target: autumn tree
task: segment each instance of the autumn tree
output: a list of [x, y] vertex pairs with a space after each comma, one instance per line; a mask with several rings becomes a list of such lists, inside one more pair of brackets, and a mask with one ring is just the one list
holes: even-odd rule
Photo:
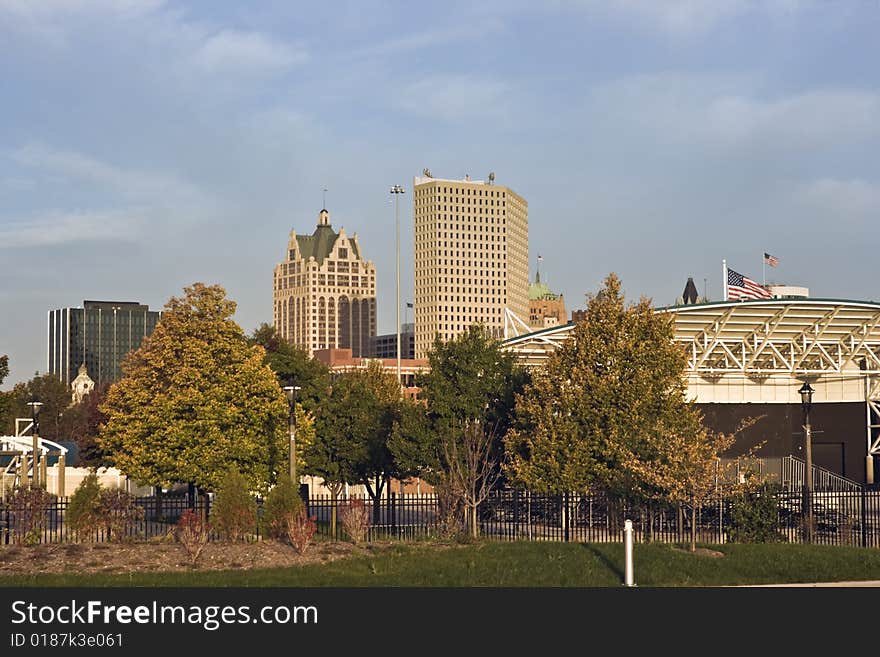
[[105, 399], [109, 388], [109, 384], [103, 384], [87, 394], [79, 404], [72, 405], [65, 410], [62, 416], [62, 432], [65, 438], [75, 444], [78, 450], [78, 464], [87, 467], [101, 467], [110, 465], [109, 456], [99, 447], [100, 426], [106, 422], [107, 417], [100, 409]]
[[[8, 423], [7, 418], [10, 395], [8, 392], [0, 391], [0, 432], [4, 432], [4, 428]], [[0, 384], [1, 386], [4, 380], [9, 373], [8, 356], [4, 355], [0, 357]]]
[[184, 289], [183, 298], [171, 297], [154, 332], [122, 363], [123, 378], [112, 385], [100, 410], [108, 416], [100, 431], [99, 446], [124, 473], [142, 483], [167, 486], [174, 482], [190, 483], [213, 491], [230, 468], [242, 474], [251, 490], [265, 490], [280, 471], [287, 471], [287, 401], [272, 370], [264, 363], [265, 349], [248, 344], [241, 328], [231, 319], [236, 307], [220, 286], [196, 283]]
[[346, 483], [364, 485], [374, 504], [374, 521], [379, 519], [379, 501], [391, 478], [401, 478], [409, 475], [399, 465], [390, 448], [389, 441], [399, 414], [401, 393], [397, 378], [383, 369], [379, 363], [371, 361], [366, 368], [340, 373], [333, 382], [331, 393], [315, 414], [315, 441], [304, 453], [307, 473], [322, 477], [331, 487]]
[[609, 274], [602, 290], [588, 301], [585, 320], [576, 325], [569, 340], [550, 357], [516, 401], [516, 425], [506, 436], [508, 455], [507, 470], [514, 479], [538, 491], [556, 493], [600, 491], [625, 504], [644, 508], [659, 502], [697, 498], [704, 493], [708, 475], [719, 454], [729, 443], [705, 430], [697, 407], [687, 399], [685, 377], [687, 363], [685, 351], [673, 341], [672, 317], [654, 311], [648, 298], [627, 306], [617, 275]]
[[471, 532], [476, 533], [476, 507], [498, 481], [503, 453], [503, 437], [510, 426], [516, 393], [522, 389], [528, 375], [516, 362], [512, 354], [502, 351], [498, 341], [490, 337], [482, 325], [472, 325], [467, 331], [446, 342], [437, 338], [428, 354], [430, 370], [416, 378], [422, 404], [405, 405], [392, 442], [392, 448], [399, 462], [435, 486], [441, 497], [449, 496], [450, 512], [467, 509]]

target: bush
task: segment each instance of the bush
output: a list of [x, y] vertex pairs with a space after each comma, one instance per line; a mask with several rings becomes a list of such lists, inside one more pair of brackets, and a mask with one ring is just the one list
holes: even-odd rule
[[286, 520], [287, 532], [287, 537], [293, 547], [300, 555], [304, 554], [311, 541], [317, 527], [316, 520], [314, 517], [308, 517], [304, 507], [292, 514], [288, 515]]
[[266, 498], [263, 507], [264, 513], [263, 519], [269, 536], [279, 539], [287, 537], [287, 520], [289, 516], [304, 508], [304, 504], [289, 475], [282, 475], [275, 486], [271, 489]]
[[362, 499], [352, 499], [345, 505], [341, 507], [339, 511], [340, 521], [346, 533], [355, 544], [359, 544], [365, 540], [370, 526], [370, 510]]
[[754, 491], [745, 492], [734, 499], [732, 504], [729, 534], [729, 541], [736, 543], [771, 543], [784, 541], [785, 537], [781, 530], [778, 508], [777, 487], [771, 484], [764, 483]]
[[27, 484], [22, 486], [17, 486], [12, 489], [8, 504], [11, 514], [11, 528], [13, 542], [30, 546], [38, 544], [41, 539], [41, 534], [46, 529], [48, 512], [56, 497], [37, 485]]
[[100, 506], [99, 511], [101, 524], [106, 528], [108, 541], [129, 539], [134, 535], [137, 523], [144, 518], [144, 509], [136, 505], [134, 496], [127, 492], [119, 489], [102, 489], [100, 493]]
[[256, 502], [249, 490], [245, 479], [238, 471], [229, 471], [224, 477], [216, 494], [211, 514], [212, 523], [228, 540], [239, 541], [255, 530], [257, 511]]
[[72, 496], [66, 512], [65, 522], [69, 527], [73, 536], [78, 540], [82, 540], [86, 536], [92, 539], [101, 522], [101, 487], [96, 473], [92, 471], [80, 483]]
[[201, 514], [192, 509], [186, 509], [178, 521], [176, 535], [177, 539], [183, 546], [190, 560], [190, 565], [195, 566], [209, 539], [210, 533], [210, 525]]

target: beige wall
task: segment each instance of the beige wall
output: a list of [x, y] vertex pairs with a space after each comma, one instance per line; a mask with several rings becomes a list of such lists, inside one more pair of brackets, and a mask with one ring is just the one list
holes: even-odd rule
[[[46, 489], [50, 494], [66, 497], [71, 496], [82, 481], [90, 472], [90, 468], [74, 467], [66, 467], [64, 479], [65, 489], [63, 493], [58, 489], [59, 469], [57, 465], [46, 468], [47, 476]], [[153, 490], [147, 486], [139, 486], [133, 482], [129, 482], [128, 478], [116, 468], [98, 468], [97, 472], [99, 483], [106, 488], [126, 490], [135, 495], [150, 495]], [[4, 475], [2, 490], [7, 490], [14, 483], [14, 475]]]
[[[362, 253], [356, 234], [349, 238], [341, 228], [328, 256], [320, 264], [312, 256], [306, 261], [301, 254], [294, 230], [289, 236], [286, 260], [275, 266], [273, 286], [273, 321], [277, 331], [284, 338], [309, 350], [310, 354], [319, 349], [344, 347], [352, 349], [357, 356], [367, 355], [371, 345], [370, 340], [376, 333], [376, 271], [373, 263], [355, 256]], [[321, 211], [319, 225], [329, 226], [329, 213]]]
[[[800, 403], [800, 396], [797, 392], [805, 379], [781, 375], [774, 375], [765, 379], [755, 380], [733, 374], [726, 374], [714, 381], [695, 375], [688, 376], [688, 396], [700, 403], [782, 403], [791, 404]], [[819, 403], [828, 401], [839, 402], [865, 402], [865, 378], [855, 371], [850, 375], [839, 376], [833, 375], [810, 382], [815, 391], [813, 397], [814, 402]]]
[[450, 180], [416, 177], [414, 181], [415, 294], [414, 301], [416, 358], [424, 358], [437, 333], [445, 340], [461, 333], [474, 323], [484, 323], [497, 338], [503, 337], [506, 307], [526, 322], [528, 318], [528, 203], [508, 187], [469, 180]]

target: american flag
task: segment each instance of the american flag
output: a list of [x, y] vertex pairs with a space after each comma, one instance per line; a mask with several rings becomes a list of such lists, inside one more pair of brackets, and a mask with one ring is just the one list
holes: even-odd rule
[[773, 298], [767, 289], [754, 281], [733, 270], [728, 268], [727, 272], [728, 296], [728, 300]]
[[778, 266], [779, 262], [778, 258], [770, 254], [765, 252], [764, 255], [764, 262], [772, 267]]

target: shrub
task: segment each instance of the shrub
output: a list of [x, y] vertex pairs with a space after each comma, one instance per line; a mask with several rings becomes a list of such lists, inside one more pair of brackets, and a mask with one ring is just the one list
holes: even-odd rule
[[100, 493], [100, 504], [99, 511], [101, 524], [106, 528], [108, 541], [128, 539], [132, 537], [135, 532], [136, 526], [144, 517], [144, 509], [136, 505], [134, 496], [124, 490], [116, 489], [102, 489]]
[[264, 521], [269, 536], [280, 539], [287, 537], [287, 520], [289, 516], [304, 508], [304, 504], [289, 475], [283, 475], [269, 492], [264, 503]]
[[362, 499], [354, 499], [351, 500], [339, 510], [340, 521], [346, 533], [355, 544], [359, 544], [365, 540], [370, 526], [370, 510]]
[[201, 514], [192, 509], [186, 509], [178, 521], [176, 535], [177, 539], [183, 546], [190, 560], [190, 565], [195, 566], [209, 539], [210, 533], [210, 525]]
[[66, 513], [65, 520], [77, 541], [86, 537], [93, 538], [95, 533], [101, 522], [101, 487], [96, 473], [92, 471], [79, 484], [70, 500]]
[[316, 519], [308, 516], [304, 508], [302, 508], [297, 511], [287, 516], [286, 522], [287, 530], [287, 537], [294, 549], [301, 555], [305, 553], [317, 528]]
[[255, 529], [257, 510], [256, 502], [249, 491], [246, 480], [239, 472], [231, 470], [224, 477], [216, 493], [214, 504], [211, 514], [212, 523], [228, 540], [235, 541], [241, 540]]
[[734, 499], [732, 504], [729, 534], [729, 541], [736, 543], [771, 543], [784, 541], [785, 537], [781, 530], [778, 507], [777, 487], [771, 484], [764, 483], [755, 490], [743, 493]]
[[8, 501], [8, 505], [11, 512], [11, 521], [12, 537], [14, 542], [30, 546], [38, 544], [47, 524], [47, 514], [55, 497], [42, 488], [29, 484], [14, 487]]

